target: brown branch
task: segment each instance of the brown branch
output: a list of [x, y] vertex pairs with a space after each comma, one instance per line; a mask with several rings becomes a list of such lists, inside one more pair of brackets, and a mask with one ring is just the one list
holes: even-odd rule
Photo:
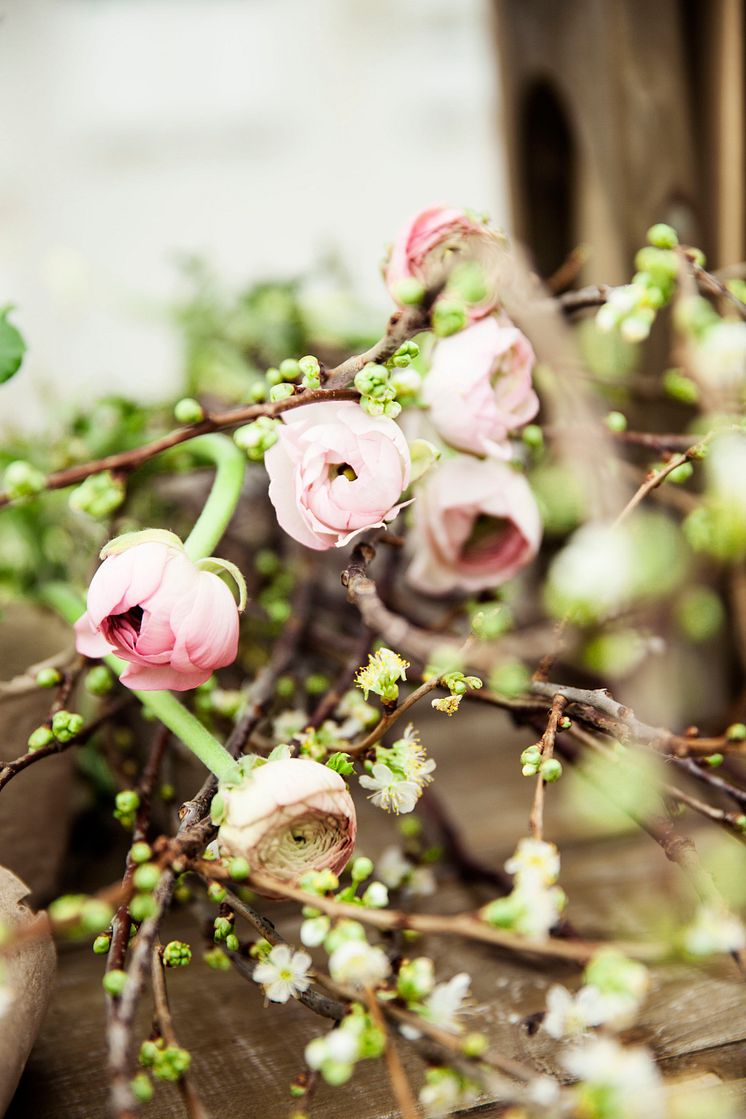
[[391, 1036], [387, 1029], [380, 1002], [372, 989], [366, 987], [365, 998], [372, 1020], [384, 1037], [384, 1054], [393, 1096], [399, 1110], [402, 1119], [419, 1119], [421, 1112], [415, 1101], [410, 1085]]
[[435, 676], [422, 684], [408, 695], [400, 705], [384, 713], [374, 728], [361, 740], [348, 746], [345, 751], [354, 757], [362, 754], [382, 738], [390, 728], [402, 715], [406, 713], [423, 698], [441, 684], [441, 677]]
[[[549, 937], [538, 939], [527, 938], [493, 927], [469, 912], [446, 915], [412, 913], [391, 909], [375, 909], [341, 902], [336, 899], [308, 893], [295, 886], [260, 871], [253, 871], [249, 880], [259, 891], [278, 894], [319, 910], [333, 917], [353, 919], [382, 930], [411, 930], [423, 933], [441, 933], [484, 942], [511, 952], [548, 958], [560, 958], [584, 964], [604, 943], [578, 939], [573, 941]], [[636, 943], [616, 946], [631, 956], [643, 959], [659, 959], [663, 950], [660, 945]], [[227, 872], [216, 863], [197, 860], [192, 868], [208, 879], [223, 881], [228, 879]]]
[[[546, 728], [542, 736], [540, 746], [542, 761], [550, 760], [553, 755], [555, 740], [559, 724], [567, 704], [566, 697], [557, 693], [553, 698]], [[545, 782], [540, 772], [537, 777], [533, 804], [529, 820], [530, 835], [534, 838], [543, 839], [543, 815]]]
[[[151, 976], [154, 1004], [155, 1021], [160, 1034], [168, 1046], [178, 1046], [169, 1004], [161, 944], [156, 940], [152, 948], [151, 963]], [[209, 1114], [204, 1107], [187, 1072], [179, 1078], [178, 1084], [189, 1119], [210, 1119]]]

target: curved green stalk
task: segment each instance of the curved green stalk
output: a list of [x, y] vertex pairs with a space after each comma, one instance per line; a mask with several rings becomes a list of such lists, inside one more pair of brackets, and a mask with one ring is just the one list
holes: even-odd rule
[[216, 471], [210, 495], [184, 544], [187, 555], [195, 562], [211, 555], [222, 537], [232, 517], [241, 494], [245, 474], [246, 460], [245, 454], [237, 448], [231, 438], [217, 434], [209, 434], [195, 439], [188, 444], [189, 449], [215, 465]]
[[[179, 739], [223, 782], [238, 781], [240, 774], [237, 764], [225, 748], [204, 726], [173, 694], [167, 691], [133, 691], [145, 708], [150, 711]], [[53, 583], [45, 586], [40, 593], [40, 598], [71, 624], [78, 620], [86, 608], [78, 593], [66, 583]], [[103, 658], [105, 662], [117, 676], [121, 675], [127, 663], [112, 654]]]

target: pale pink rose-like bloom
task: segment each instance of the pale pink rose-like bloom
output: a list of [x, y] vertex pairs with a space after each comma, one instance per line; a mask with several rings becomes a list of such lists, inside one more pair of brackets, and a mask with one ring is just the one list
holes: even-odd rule
[[281, 527], [301, 544], [316, 550], [343, 546], [364, 530], [382, 526], [395, 518], [401, 507], [400, 497], [409, 482], [411, 465], [409, 448], [401, 430], [393, 420], [383, 416], [369, 417], [356, 402], [328, 402], [286, 413], [278, 430], [278, 441], [264, 456], [270, 479], [269, 495]]
[[[397, 301], [397, 289], [402, 280], [416, 279], [426, 287], [432, 282], [442, 278], [443, 265], [449, 255], [455, 251], [479, 259], [487, 248], [496, 243], [493, 231], [460, 209], [443, 205], [434, 205], [421, 211], [407, 222], [396, 236], [384, 272], [385, 283], [393, 298]], [[470, 309], [470, 318], [476, 319], [489, 312], [494, 306], [497, 297], [493, 294], [482, 303]]]
[[295, 883], [308, 871], [329, 869], [338, 874], [347, 863], [353, 851], [356, 832], [355, 807], [344, 780], [336, 771], [309, 758], [285, 758], [270, 761], [253, 769], [241, 785], [221, 790], [225, 806], [225, 815], [219, 829], [218, 842], [221, 855], [246, 858], [252, 870], [264, 872], [284, 881]]
[[94, 576], [88, 590], [86, 613], [75, 623], [76, 647], [84, 656], [99, 657], [113, 653], [129, 663], [120, 678], [131, 689], [146, 691], [165, 689], [180, 691], [194, 688], [206, 681], [214, 670], [231, 663], [237, 655], [239, 627], [238, 607], [228, 586], [215, 574], [197, 568], [174, 537], [174, 544], [153, 541], [136, 543], [115, 554], [108, 554]]
[[413, 558], [407, 572], [407, 581], [424, 594], [443, 594], [454, 591], [470, 593], [498, 586], [512, 577], [535, 557], [538, 551], [542, 533], [539, 511], [527, 480], [504, 462], [494, 459], [479, 459], [466, 455], [459, 455], [445, 461], [428, 476], [418, 491], [414, 507]]
[[431, 368], [424, 381], [422, 399], [430, 406], [430, 418], [441, 437], [455, 447], [479, 454], [508, 458], [511, 450], [504, 444], [510, 432], [524, 425], [536, 415], [539, 404], [531, 379], [535, 357], [532, 347], [520, 330], [507, 320], [489, 316], [460, 332], [440, 340], [435, 347]]

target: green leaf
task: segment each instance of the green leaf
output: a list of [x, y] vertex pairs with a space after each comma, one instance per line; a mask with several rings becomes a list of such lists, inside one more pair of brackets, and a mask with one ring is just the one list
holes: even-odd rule
[[330, 756], [326, 762], [326, 766], [338, 773], [344, 776], [354, 773], [354, 768], [349, 754], [342, 752], [336, 752]]
[[9, 380], [17, 373], [21, 366], [26, 349], [26, 344], [24, 338], [15, 326], [9, 322], [7, 317], [12, 308], [8, 306], [0, 310], [0, 384]]

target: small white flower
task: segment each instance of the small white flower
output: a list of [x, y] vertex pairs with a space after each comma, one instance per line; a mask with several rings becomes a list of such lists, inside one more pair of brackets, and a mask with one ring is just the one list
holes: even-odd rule
[[316, 947], [323, 943], [330, 929], [331, 924], [329, 916], [321, 916], [309, 918], [302, 923], [300, 930], [300, 938], [305, 947]]
[[450, 717], [457, 712], [463, 696], [458, 694], [435, 698], [431, 702], [432, 708]]
[[415, 896], [432, 896], [436, 891], [436, 883], [435, 876], [432, 869], [426, 866], [420, 866], [413, 869], [408, 883], [406, 888], [407, 892]]
[[435, 761], [428, 758], [425, 750], [414, 727], [410, 723], [401, 739], [397, 740], [391, 747], [381, 749], [380, 753], [394, 769], [400, 771], [406, 780], [411, 781], [418, 785], [421, 791], [432, 779], [431, 775], [436, 767]]
[[401, 848], [396, 846], [388, 846], [376, 862], [376, 872], [381, 881], [390, 889], [397, 889], [405, 883], [413, 868], [412, 863], [405, 857]]
[[746, 931], [741, 921], [726, 909], [711, 905], [701, 905], [698, 909], [693, 922], [684, 933], [683, 941], [686, 951], [693, 955], [700, 956], [738, 951], [746, 947]]
[[700, 378], [712, 387], [723, 390], [737, 390], [746, 380], [746, 324], [742, 321], [721, 321], [707, 330], [702, 341], [694, 349], [694, 367]]
[[373, 881], [368, 886], [362, 896], [362, 900], [365, 905], [374, 908], [385, 908], [389, 903], [389, 894], [386, 885], [380, 881]]
[[665, 1115], [665, 1093], [659, 1073], [649, 1052], [641, 1048], [625, 1048], [610, 1038], [595, 1037], [564, 1055], [563, 1064], [569, 1073], [594, 1088], [603, 1088], [608, 1113], [623, 1119], [662, 1119]]
[[467, 1081], [451, 1068], [429, 1068], [426, 1074], [426, 1082], [419, 1092], [419, 1099], [427, 1115], [432, 1118], [451, 1116], [453, 1112], [467, 1107], [475, 1102], [477, 1095], [472, 1084]]
[[546, 937], [558, 922], [566, 903], [566, 896], [561, 888], [554, 886], [548, 888], [538, 883], [520, 884], [513, 892], [513, 896], [520, 902], [520, 914], [514, 927], [517, 932], [529, 937]]
[[372, 768], [372, 776], [362, 775], [359, 780], [362, 787], [374, 790], [373, 794], [369, 797], [375, 805], [382, 808], [386, 811], [392, 811], [396, 813], [408, 813], [414, 810], [421, 791], [418, 784], [403, 779], [382, 762], [376, 762]]
[[584, 987], [575, 995], [561, 985], [554, 985], [548, 990], [547, 1001], [547, 1011], [543, 1023], [544, 1030], [555, 1039], [574, 1037], [581, 1035], [590, 1027], [599, 1025], [605, 1021], [604, 996], [594, 987]]
[[280, 743], [287, 743], [304, 730], [308, 724], [309, 718], [305, 711], [298, 709], [292, 709], [281, 712], [273, 721], [272, 726], [273, 739]]
[[506, 871], [515, 877], [520, 884], [536, 881], [549, 886], [558, 880], [560, 869], [560, 857], [556, 845], [538, 839], [521, 838], [514, 854], [505, 864]]
[[527, 1089], [527, 1096], [530, 1102], [540, 1107], [548, 1107], [556, 1105], [559, 1101], [560, 1095], [560, 1087], [557, 1081], [548, 1076], [539, 1076], [531, 1081]]
[[467, 973], [459, 973], [447, 982], [438, 984], [426, 1000], [423, 1011], [423, 1017], [444, 1029], [457, 1033], [461, 1032], [463, 1027], [457, 1016], [462, 1011], [462, 1005], [469, 992], [471, 980]]
[[338, 983], [355, 986], [372, 986], [387, 978], [391, 971], [390, 963], [382, 949], [360, 940], [348, 940], [335, 949], [329, 957], [329, 968], [332, 978]]
[[312, 982], [308, 972], [312, 962], [311, 958], [306, 952], [300, 951], [294, 952], [286, 945], [276, 945], [271, 950], [265, 960], [256, 965], [253, 974], [254, 981], [263, 986], [267, 997], [271, 1001], [283, 1003], [307, 990]]

